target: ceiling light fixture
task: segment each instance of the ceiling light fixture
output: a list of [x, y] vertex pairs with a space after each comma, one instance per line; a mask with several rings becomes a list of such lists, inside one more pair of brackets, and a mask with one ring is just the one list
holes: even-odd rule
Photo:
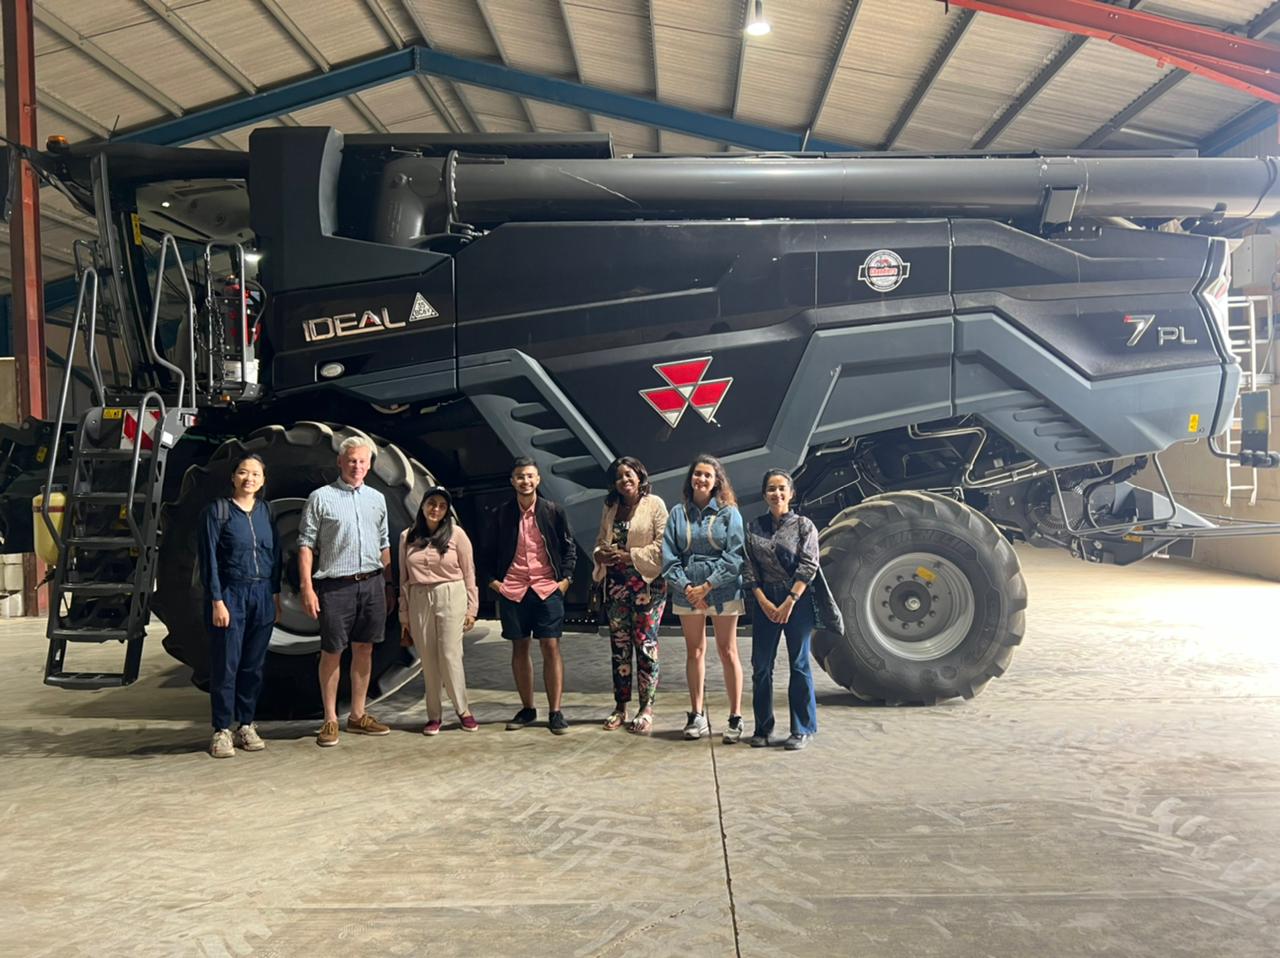
[[764, 36], [771, 32], [771, 26], [764, 16], [763, 5], [763, 0], [753, 0], [754, 11], [745, 28], [745, 32], [751, 36]]

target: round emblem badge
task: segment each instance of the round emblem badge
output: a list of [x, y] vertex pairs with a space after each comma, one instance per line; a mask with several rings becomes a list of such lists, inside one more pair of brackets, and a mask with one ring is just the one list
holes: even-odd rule
[[897, 253], [891, 250], [881, 249], [870, 254], [859, 269], [858, 278], [875, 291], [885, 293], [894, 290], [910, 275], [910, 264], [902, 259]]

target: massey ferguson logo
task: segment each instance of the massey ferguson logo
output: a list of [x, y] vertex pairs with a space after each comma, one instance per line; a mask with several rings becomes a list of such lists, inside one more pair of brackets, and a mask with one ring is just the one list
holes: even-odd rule
[[707, 423], [715, 424], [715, 415], [733, 381], [732, 377], [717, 379], [705, 379], [712, 357], [703, 357], [653, 365], [653, 369], [670, 385], [640, 390], [640, 394], [671, 428], [675, 428], [688, 408], [692, 407]]
[[349, 313], [304, 320], [303, 327], [305, 342], [315, 342], [402, 328], [410, 323], [438, 317], [440, 313], [418, 292], [406, 320], [397, 321], [392, 319], [387, 308], [367, 309], [361, 314]]
[[859, 268], [858, 279], [864, 282], [874, 291], [885, 293], [895, 290], [910, 274], [910, 263], [905, 261], [894, 251], [882, 249], [871, 253]]
[[[1188, 339], [1184, 326], [1157, 326], [1156, 331], [1156, 341], [1158, 348], [1170, 343], [1182, 345], [1198, 345], [1198, 339]], [[1136, 346], [1153, 326], [1157, 317], [1151, 313], [1141, 315], [1127, 315], [1123, 318], [1125, 323], [1134, 326], [1134, 330], [1126, 344], [1129, 348]]]

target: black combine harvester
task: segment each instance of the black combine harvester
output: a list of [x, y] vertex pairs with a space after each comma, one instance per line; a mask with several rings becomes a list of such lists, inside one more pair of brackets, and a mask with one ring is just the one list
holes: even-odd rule
[[[45, 488], [66, 494], [61, 528], [44, 516], [57, 545], [46, 682], [75, 689], [131, 683], [151, 611], [167, 625], [166, 649], [204, 680], [208, 655], [193, 545], [201, 508], [226, 490], [232, 461], [244, 450], [260, 453], [286, 555], [285, 613], [270, 646], [266, 707], [281, 715], [315, 710], [317, 630], [297, 599], [296, 528], [306, 493], [335, 476], [335, 449], [347, 434], [368, 433], [378, 448], [370, 482], [388, 496], [394, 537], [410, 522], [427, 483], [448, 484], [465, 527], [478, 529], [488, 507], [507, 495], [510, 458], [530, 455], [587, 548], [607, 487], [603, 469], [619, 453], [641, 458], [668, 504], [676, 501], [687, 461], [704, 450], [723, 457], [738, 488], [752, 491], [766, 466], [795, 470], [798, 505], [822, 527], [823, 564], [845, 615], [846, 635], [818, 634], [814, 653], [831, 677], [867, 700], [928, 703], [976, 693], [1005, 670], [1023, 634], [1027, 593], [1011, 540], [1065, 549], [1087, 561], [1126, 564], [1160, 551], [1187, 554], [1196, 537], [1269, 533], [1258, 524], [1222, 528], [1130, 480], [1172, 444], [1222, 435], [1237, 399], [1241, 374], [1227, 338], [1228, 229], [1280, 213], [1277, 160], [1142, 155], [613, 157], [608, 137], [343, 136], [331, 128], [258, 129], [247, 154], [104, 144], [31, 155], [32, 161], [100, 225], [96, 242], [78, 244], [80, 291], [68, 360], [86, 354], [65, 379], [56, 417], [4, 433], [5, 551], [31, 550], [30, 500]], [[64, 658], [76, 642], [124, 642], [122, 673], [72, 672]], [[413, 652], [388, 641], [375, 654], [374, 692], [388, 692], [414, 672]], [[1238, 456], [1274, 466], [1264, 430]], [[569, 597], [585, 605], [586, 569]]]

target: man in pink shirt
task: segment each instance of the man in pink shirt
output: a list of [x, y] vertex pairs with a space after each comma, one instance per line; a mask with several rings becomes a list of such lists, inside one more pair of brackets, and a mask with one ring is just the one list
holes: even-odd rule
[[539, 640], [543, 662], [543, 673], [550, 711], [548, 727], [555, 734], [565, 734], [569, 729], [561, 711], [563, 665], [559, 647], [564, 615], [563, 596], [571, 583], [578, 550], [562, 507], [536, 494], [541, 477], [537, 466], [530, 458], [516, 459], [510, 478], [516, 497], [499, 507], [488, 526], [485, 552], [485, 572], [489, 587], [496, 593], [503, 637], [512, 642], [512, 669], [522, 707], [507, 724], [508, 731], [523, 728], [537, 721], [533, 690], [532, 638]]

